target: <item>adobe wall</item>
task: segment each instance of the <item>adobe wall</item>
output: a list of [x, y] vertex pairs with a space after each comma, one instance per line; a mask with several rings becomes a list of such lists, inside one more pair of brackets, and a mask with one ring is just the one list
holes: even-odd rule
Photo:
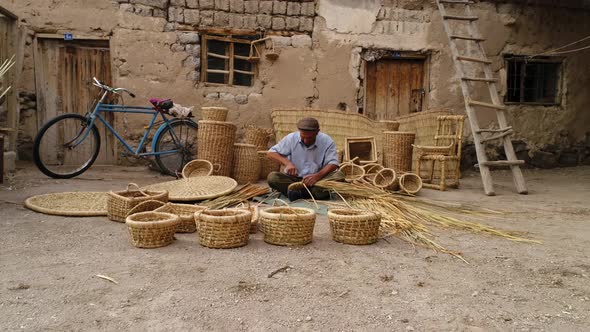
[[[428, 55], [427, 68], [425, 108], [449, 108], [458, 113], [464, 113], [463, 101], [440, 18], [433, 1], [409, 0], [325, 0], [311, 1], [177, 0], [60, 1], [40, 0], [11, 0], [6, 6], [21, 17], [31, 31], [59, 33], [70, 32], [87, 35], [109, 36], [115, 84], [133, 90], [139, 98], [125, 101], [143, 105], [149, 97], [172, 97], [177, 103], [187, 106], [223, 105], [230, 109], [230, 120], [241, 126], [250, 123], [270, 127], [270, 109], [308, 107], [356, 111], [361, 107], [364, 96], [364, 50], [418, 51]], [[540, 53], [580, 38], [589, 30], [589, 11], [542, 6], [536, 7], [519, 4], [499, 4], [480, 2], [475, 7], [487, 52], [493, 62], [495, 73], [503, 82], [506, 75], [502, 53], [530, 54]], [[588, 80], [589, 63], [582, 52], [567, 56], [564, 65], [563, 103], [558, 107], [530, 106], [510, 106], [511, 121], [516, 133], [514, 139], [523, 141], [520, 147], [522, 157], [542, 148], [561, 150], [573, 143], [584, 141], [589, 130], [590, 113], [583, 111], [590, 98], [583, 90]], [[258, 77], [253, 87], [212, 87], [200, 82], [200, 29], [212, 27], [242, 29], [263, 29], [276, 36], [274, 40], [280, 55], [276, 62], [262, 59], [258, 66]], [[22, 88], [29, 93], [34, 93], [34, 74], [29, 41]], [[23, 102], [29, 105], [23, 113], [24, 136], [35, 135], [28, 119], [35, 110], [30, 106], [34, 96], [24, 95]], [[482, 120], [491, 119], [490, 114], [482, 114]]]

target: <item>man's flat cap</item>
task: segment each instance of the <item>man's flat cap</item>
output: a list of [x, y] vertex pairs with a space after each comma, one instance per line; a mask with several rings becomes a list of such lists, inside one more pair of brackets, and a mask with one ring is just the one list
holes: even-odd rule
[[319, 123], [316, 118], [309, 117], [305, 117], [307, 118], [303, 118], [298, 121], [297, 126], [299, 130], [310, 131], [315, 131], [319, 130]]

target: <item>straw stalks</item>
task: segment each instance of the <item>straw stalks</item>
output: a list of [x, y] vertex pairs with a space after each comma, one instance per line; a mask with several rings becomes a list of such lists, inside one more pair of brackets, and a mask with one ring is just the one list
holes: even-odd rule
[[[14, 60], [15, 56], [14, 54], [9, 60], [4, 60], [0, 66], [0, 81], [2, 81], [4, 76], [16, 62]], [[8, 92], [11, 88], [11, 86], [8, 86], [5, 90], [3, 86], [1, 86], [0, 89], [0, 99], [2, 99]]]
[[265, 186], [254, 185], [250, 184], [246, 184], [233, 192], [229, 194], [206, 202], [200, 203], [201, 206], [206, 206], [210, 209], [221, 209], [229, 206], [236, 205], [240, 203], [250, 199], [254, 197], [264, 195], [270, 192], [269, 188]]

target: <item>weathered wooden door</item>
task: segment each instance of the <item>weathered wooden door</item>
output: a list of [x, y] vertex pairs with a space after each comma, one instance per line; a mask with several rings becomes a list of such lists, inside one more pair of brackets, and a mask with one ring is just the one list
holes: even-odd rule
[[393, 120], [398, 116], [421, 111], [424, 94], [424, 59], [396, 59], [394, 60], [382, 60], [367, 62], [366, 67], [366, 93], [365, 114], [370, 118], [377, 120]]
[[[99, 90], [92, 85], [92, 78], [96, 77], [108, 85], [112, 85], [109, 45], [107, 41], [65, 41], [57, 39], [36, 39], [35, 56], [36, 90], [40, 116], [39, 117], [40, 126], [52, 118], [61, 114], [70, 113], [86, 114], [92, 107], [98, 96]], [[98, 127], [101, 135], [101, 147], [99, 155], [96, 161], [97, 164], [116, 164], [115, 149], [115, 141], [113, 137], [100, 123]], [[106, 120], [112, 125], [114, 121], [114, 114], [103, 114]], [[46, 149], [48, 154], [54, 153], [50, 149]]]

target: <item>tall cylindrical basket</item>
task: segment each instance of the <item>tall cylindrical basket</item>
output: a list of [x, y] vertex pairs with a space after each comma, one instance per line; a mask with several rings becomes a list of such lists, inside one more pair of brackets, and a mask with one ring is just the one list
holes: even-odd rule
[[271, 172], [278, 171], [279, 171], [280, 167], [280, 163], [267, 157], [267, 152], [269, 151], [257, 151], [260, 162], [261, 167], [260, 170], [260, 179], [266, 180], [268, 176]]
[[255, 183], [258, 181], [260, 174], [260, 162], [257, 151], [257, 146], [250, 144], [236, 143], [238, 144], [234, 144], [234, 156], [233, 177], [239, 184], [250, 183]]
[[411, 132], [389, 131], [383, 132], [383, 166], [390, 168], [398, 172], [410, 172], [412, 167], [412, 145], [414, 142], [415, 134]]
[[201, 108], [202, 112], [202, 120], [220, 121], [222, 122], [226, 121], [228, 112], [228, 109], [224, 107], [203, 107]]
[[252, 144], [257, 146], [257, 150], [267, 150], [268, 146], [271, 136], [272, 131], [267, 128], [261, 128], [253, 126], [246, 126], [245, 131], [245, 136], [244, 136], [246, 144]]
[[198, 140], [198, 155], [199, 159], [204, 159], [209, 161], [213, 164], [219, 164], [218, 170], [214, 170], [214, 175], [231, 176], [233, 163], [233, 151], [237, 126], [229, 122], [225, 122], [205, 120], [199, 121]]

